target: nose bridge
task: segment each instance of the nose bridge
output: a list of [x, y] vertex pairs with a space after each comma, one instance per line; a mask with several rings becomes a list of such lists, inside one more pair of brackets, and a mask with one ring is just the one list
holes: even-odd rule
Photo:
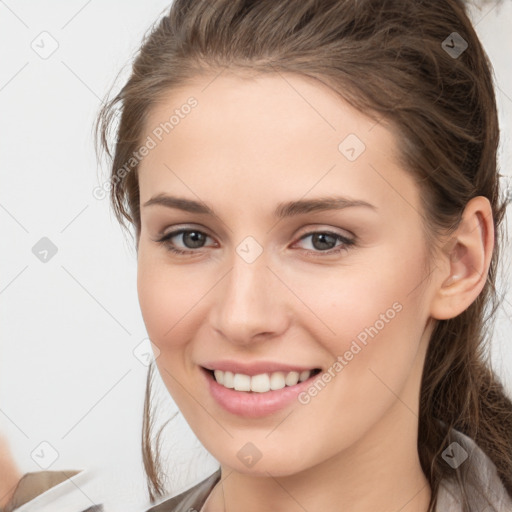
[[224, 278], [216, 298], [215, 328], [224, 334], [226, 338], [233, 342], [242, 343], [250, 342], [253, 337], [259, 334], [277, 334], [283, 327], [284, 318], [279, 303], [281, 297], [272, 281], [275, 277], [268, 267], [269, 259], [262, 246], [251, 237], [247, 237], [235, 248], [231, 260], [232, 265], [231, 270]]

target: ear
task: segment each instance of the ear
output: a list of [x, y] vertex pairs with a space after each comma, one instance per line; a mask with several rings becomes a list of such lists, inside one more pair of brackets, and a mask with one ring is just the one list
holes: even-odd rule
[[436, 264], [440, 283], [437, 287], [431, 303], [431, 316], [437, 320], [453, 318], [465, 310], [472, 304], [484, 287], [487, 277], [492, 254], [494, 247], [494, 228], [491, 205], [488, 199], [482, 196], [478, 196], [471, 199], [467, 204], [458, 227], [445, 245]]

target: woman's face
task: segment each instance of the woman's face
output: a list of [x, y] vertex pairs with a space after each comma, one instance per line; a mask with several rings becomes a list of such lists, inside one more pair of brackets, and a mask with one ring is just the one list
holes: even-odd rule
[[[336, 456], [355, 454], [358, 446], [381, 446], [383, 440], [416, 436], [419, 387], [426, 347], [431, 329], [429, 303], [433, 295], [427, 269], [427, 251], [421, 225], [419, 190], [413, 180], [398, 164], [399, 141], [384, 127], [355, 110], [319, 82], [289, 74], [247, 79], [225, 73], [173, 91], [151, 113], [146, 124], [144, 157], [139, 170], [141, 229], [138, 251], [138, 290], [141, 309], [149, 337], [158, 348], [157, 366], [170, 393], [203, 446], [222, 464], [240, 471], [287, 476]], [[239, 376], [216, 372], [228, 387], [217, 383], [206, 369], [231, 371]], [[294, 384], [315, 368], [321, 372]]]

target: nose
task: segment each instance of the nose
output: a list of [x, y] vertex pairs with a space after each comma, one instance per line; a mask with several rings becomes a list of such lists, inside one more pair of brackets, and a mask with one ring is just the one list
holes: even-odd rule
[[217, 285], [211, 313], [211, 323], [215, 331], [229, 342], [240, 345], [247, 345], [281, 335], [288, 327], [290, 316], [289, 299], [286, 295], [286, 288], [268, 265], [268, 260], [264, 251], [256, 260], [250, 263], [235, 253], [232, 259], [233, 264], [231, 269]]

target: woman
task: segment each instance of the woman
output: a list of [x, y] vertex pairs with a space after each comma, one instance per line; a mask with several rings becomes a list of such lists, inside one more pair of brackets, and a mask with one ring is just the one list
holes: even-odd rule
[[138, 292], [141, 309], [163, 381], [198, 439], [220, 463], [218, 472], [180, 496], [166, 499], [157, 447], [152, 447], [151, 368], [148, 377], [143, 444], [149, 492], [154, 511], [195, 509], [207, 512], [226, 510], [362, 510], [441, 511], [512, 510], [512, 403], [482, 355], [486, 329], [485, 307], [499, 306], [494, 290], [499, 254], [500, 228], [506, 205], [500, 194], [496, 157], [499, 135], [490, 65], [460, 0], [439, 2], [387, 1], [177, 1], [143, 43], [125, 87], [103, 109], [97, 122], [101, 145], [112, 158], [108, 188], [118, 220], [133, 225], [138, 256]]

